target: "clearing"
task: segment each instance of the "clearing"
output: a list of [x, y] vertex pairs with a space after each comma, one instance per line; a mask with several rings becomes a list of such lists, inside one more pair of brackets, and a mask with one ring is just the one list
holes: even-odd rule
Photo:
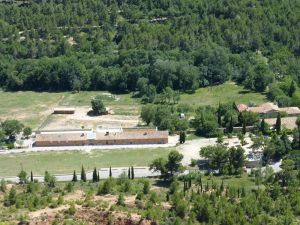
[[217, 86], [213, 86], [202, 88], [197, 89], [195, 93], [191, 94], [182, 94], [181, 97], [180, 103], [192, 104], [194, 106], [206, 106], [204, 105], [216, 106], [220, 103], [232, 102], [249, 104], [247, 103], [252, 102], [256, 104], [260, 104], [267, 101], [267, 99], [265, 95], [245, 89], [241, 86], [237, 85], [232, 82], [227, 82]]

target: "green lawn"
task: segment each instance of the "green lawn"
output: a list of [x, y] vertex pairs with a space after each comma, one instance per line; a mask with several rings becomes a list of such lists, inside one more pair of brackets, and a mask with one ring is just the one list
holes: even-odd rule
[[247, 90], [242, 87], [231, 82], [226, 83], [221, 85], [209, 87], [202, 88], [198, 89], [195, 93], [191, 94], [182, 94], [181, 97], [180, 103], [185, 103], [190, 104], [194, 106], [203, 106], [207, 105], [216, 106], [220, 103], [232, 102], [234, 101], [237, 103], [243, 103], [247, 104], [251, 101], [257, 104], [260, 104], [267, 101], [267, 99], [265, 95]]
[[38, 127], [41, 122], [46, 118], [49, 113], [47, 110], [51, 109], [55, 104], [61, 100], [65, 93], [30, 92], [0, 92], [0, 120], [3, 120], [7, 118], [13, 119], [17, 119], [21, 121], [26, 125], [28, 125], [34, 128]]
[[99, 168], [113, 166], [111, 167], [134, 166], [148, 166], [152, 160], [161, 157], [167, 157], [168, 153], [173, 149], [170, 148], [158, 148], [154, 149], [128, 149], [106, 150], [98, 150], [87, 153], [78, 151], [66, 152], [39, 152], [35, 153], [0, 155], [0, 176], [14, 176], [18, 174], [22, 165], [25, 171], [29, 172], [32, 170], [34, 174], [44, 175], [45, 169], [54, 174], [72, 173], [73, 170], [81, 171], [80, 170], [82, 163], [88, 171], [92, 170], [95, 167]]

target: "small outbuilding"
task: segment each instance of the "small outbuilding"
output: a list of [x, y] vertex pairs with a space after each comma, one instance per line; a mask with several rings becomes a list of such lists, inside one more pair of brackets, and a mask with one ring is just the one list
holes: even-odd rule
[[54, 108], [53, 113], [54, 114], [74, 114], [75, 112], [75, 108], [67, 107], [63, 107], [59, 108]]

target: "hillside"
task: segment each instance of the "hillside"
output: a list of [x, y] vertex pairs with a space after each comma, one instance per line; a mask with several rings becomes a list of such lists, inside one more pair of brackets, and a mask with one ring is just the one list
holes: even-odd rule
[[[267, 85], [286, 76], [290, 76], [299, 84], [300, 65], [299, 60], [300, 50], [299, 1], [221, 0], [192, 0], [174, 1], [170, 0], [146, 1], [110, 1], [106, 0], [44, 1], [32, 0], [30, 1], [15, 1], [11, 4], [0, 3], [0, 87], [6, 90], [28, 90], [47, 91], [80, 90], [107, 90], [120, 92], [139, 91], [141, 95], [151, 96], [169, 86], [175, 90], [188, 91], [195, 90], [199, 87], [223, 83], [231, 79], [257, 91], [264, 91]], [[150, 90], [143, 90], [148, 85]]]

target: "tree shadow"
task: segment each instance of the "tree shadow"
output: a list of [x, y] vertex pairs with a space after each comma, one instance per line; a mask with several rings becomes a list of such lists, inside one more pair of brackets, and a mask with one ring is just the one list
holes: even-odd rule
[[168, 180], [166, 180], [156, 179], [153, 185], [158, 186], [156, 187], [167, 188], [169, 187], [171, 182]]

